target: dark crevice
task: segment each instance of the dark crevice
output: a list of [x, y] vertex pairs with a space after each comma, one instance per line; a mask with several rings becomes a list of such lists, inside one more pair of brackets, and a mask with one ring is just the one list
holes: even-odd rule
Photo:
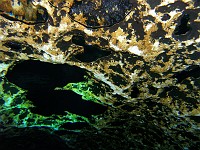
[[148, 4], [152, 7], [150, 8], [155, 8], [157, 6], [161, 3], [161, 0], [147, 0]]
[[111, 51], [108, 51], [102, 50], [99, 48], [95, 46], [94, 46], [86, 45], [88, 46], [84, 46], [84, 52], [76, 55], [74, 56], [76, 59], [81, 61], [82, 62], [92, 62], [105, 57], [110, 55], [111, 53]]
[[187, 6], [187, 4], [181, 1], [176, 1], [176, 2], [168, 4], [168, 5], [161, 6], [156, 8], [155, 11], [158, 12], [165, 13], [170, 12], [177, 9], [180, 10], [185, 10], [185, 9]]
[[176, 73], [173, 77], [177, 79], [179, 83], [183, 81], [185, 79], [189, 77], [193, 77], [196, 78], [200, 77], [200, 66], [194, 65], [196, 66], [191, 66], [187, 68], [187, 69], [180, 72]]
[[198, 18], [198, 13], [200, 10], [200, 8], [195, 8], [197, 9], [188, 9], [184, 11], [183, 10], [183, 15], [182, 15], [178, 18], [176, 22], [177, 24], [177, 25], [172, 36], [173, 36], [174, 39], [181, 41], [186, 41], [192, 39], [196, 40], [197, 38], [198, 40], [199, 34], [197, 34], [197, 32], [200, 28], [199, 23], [194, 20], [197, 20]]
[[15, 51], [21, 51], [22, 49], [22, 44], [18, 42], [12, 41], [6, 41], [3, 45], [9, 48], [10, 48]]
[[3, 47], [4, 46], [8, 48], [10, 48], [11, 51], [20, 52], [21, 52], [25, 53], [29, 55], [34, 53], [34, 48], [30, 45], [24, 42], [25, 43], [21, 43], [17, 41], [6, 41], [3, 43]]
[[80, 46], [85, 46], [85, 40], [84, 36], [80, 35], [74, 35], [72, 38], [72, 43], [73, 43]]
[[26, 94], [27, 99], [33, 102], [35, 107], [30, 110], [34, 113], [39, 114], [46, 116], [49, 116], [53, 114], [62, 115], [66, 115], [67, 113], [65, 111], [88, 117], [92, 115], [102, 114], [107, 109], [105, 106], [95, 103], [91, 101], [87, 101], [83, 100], [81, 95], [79, 95], [72, 91], [68, 90], [53, 90], [57, 87], [62, 87], [70, 83], [74, 83], [84, 81], [84, 76], [87, 75], [86, 71], [83, 69], [65, 64], [54, 64], [37, 61], [30, 60], [28, 61], [24, 61], [16, 64], [12, 69], [8, 70], [6, 77], [9, 81], [26, 90], [28, 90]]
[[158, 93], [157, 92], [158, 89], [150, 85], [149, 88], [149, 93], [154, 95]]
[[190, 18], [189, 14], [184, 14], [181, 19], [180, 21], [180, 25], [179, 23], [178, 26], [175, 28], [174, 33], [176, 35], [181, 35], [185, 34], [191, 29], [189, 25], [188, 24], [188, 23], [190, 19]]
[[166, 14], [163, 15], [161, 20], [164, 21], [166, 21], [170, 19], [170, 15], [166, 13]]
[[3, 99], [0, 99], [0, 105], [3, 105], [5, 102]]
[[138, 88], [134, 86], [133, 86], [131, 90], [131, 98], [137, 98], [140, 92]]
[[83, 62], [92, 62], [107, 56], [111, 55], [112, 52], [109, 50], [103, 50], [98, 47], [99, 46], [93, 45], [89, 45], [85, 44], [85, 41], [84, 36], [80, 35], [74, 35], [72, 38], [72, 42], [77, 45], [82, 46], [83, 46], [84, 50], [84, 52], [82, 53], [80, 53], [74, 56], [77, 60], [79, 60]]
[[157, 28], [157, 31], [151, 33], [153, 34], [151, 34], [153, 39], [158, 39], [167, 33], [165, 31], [163, 28], [161, 23], [158, 23], [157, 26], [158, 30]]
[[198, 123], [200, 123], [200, 116], [190, 116], [188, 117]]
[[159, 93], [159, 97], [161, 98], [166, 97], [168, 92], [169, 92], [174, 88], [170, 86], [168, 87], [164, 87], [161, 93]]

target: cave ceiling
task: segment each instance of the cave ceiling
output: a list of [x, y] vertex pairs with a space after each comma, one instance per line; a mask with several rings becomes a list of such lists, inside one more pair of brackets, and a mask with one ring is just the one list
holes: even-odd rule
[[[108, 129], [119, 131], [126, 142], [132, 139], [145, 141], [155, 144], [151, 147], [163, 148], [168, 144], [172, 145], [170, 149], [183, 148], [194, 148], [200, 146], [200, 65], [200, 0], [111, 0], [11, 0], [0, 0], [0, 110], [0, 122], [6, 126], [33, 127], [37, 126], [48, 127], [54, 130], [68, 130], [78, 132], [85, 136], [91, 131], [101, 131], [101, 135], [111, 134]], [[86, 103], [79, 102], [78, 100], [65, 109], [59, 107], [67, 105], [62, 103], [61, 99], [72, 99], [73, 92], [78, 95], [77, 99]], [[82, 123], [81, 129], [72, 128], [68, 123]], [[49, 112], [41, 113], [34, 108], [39, 107]], [[62, 139], [72, 138], [62, 134]], [[38, 105], [39, 101], [34, 99], [44, 100], [42, 104]], [[159, 141], [159, 138], [164, 138], [165, 142]], [[118, 134], [114, 133], [113, 137], [118, 138]], [[57, 109], [63, 109], [62, 114]], [[82, 112], [74, 111], [79, 108]], [[102, 109], [97, 113], [95, 109]], [[48, 107], [48, 98], [51, 103]], [[91, 112], [85, 111], [91, 108]], [[147, 142], [143, 144], [149, 146]], [[51, 108], [55, 105], [56, 109]], [[141, 136], [140, 131], [144, 136]]]

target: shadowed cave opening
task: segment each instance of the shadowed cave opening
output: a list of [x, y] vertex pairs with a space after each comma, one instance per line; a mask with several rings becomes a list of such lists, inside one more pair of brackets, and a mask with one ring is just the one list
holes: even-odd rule
[[8, 81], [28, 91], [26, 96], [28, 100], [32, 101], [35, 107], [31, 109], [31, 112], [45, 116], [49, 116], [53, 114], [62, 115], [66, 115], [65, 110], [79, 115], [88, 117], [92, 115], [95, 115], [103, 113], [106, 111], [107, 107], [93, 102], [91, 101], [87, 101], [83, 100], [81, 95], [79, 95], [72, 91], [68, 90], [53, 90], [57, 87], [62, 87], [70, 83], [74, 83], [84, 81], [84, 76], [87, 75], [86, 70], [80, 68], [76, 66], [72, 66], [65, 64], [54, 64], [33, 60], [27, 60], [29, 61], [24, 61], [16, 64], [13, 68], [8, 70], [6, 77]]

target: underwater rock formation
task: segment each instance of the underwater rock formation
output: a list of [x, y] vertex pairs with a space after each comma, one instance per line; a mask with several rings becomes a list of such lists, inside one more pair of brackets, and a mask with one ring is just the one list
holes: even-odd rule
[[[84, 0], [18, 0], [10, 1], [0, 0], [0, 7], [0, 125], [4, 128], [15, 127], [30, 128], [39, 127], [47, 132], [53, 133], [59, 136], [66, 142], [67, 146], [74, 149], [119, 149], [198, 149], [200, 145], [200, 75], [199, 71], [200, 59], [200, 15], [200, 2], [196, 0], [164, 0], [160, 1], [146, 0]], [[69, 66], [69, 71], [63, 71], [64, 66]], [[51, 64], [50, 70], [44, 64]], [[31, 75], [27, 74], [26, 70], [32, 71]], [[26, 67], [18, 70], [20, 65]], [[30, 61], [33, 65], [27, 65]]]

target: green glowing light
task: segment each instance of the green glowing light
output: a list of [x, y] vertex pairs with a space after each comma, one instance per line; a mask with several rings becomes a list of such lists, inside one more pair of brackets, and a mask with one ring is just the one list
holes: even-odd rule
[[1, 101], [0, 110], [0, 122], [4, 124], [5, 125], [21, 127], [33, 127], [37, 126], [39, 127], [43, 126], [53, 128], [54, 130], [58, 130], [63, 124], [69, 122], [73, 123], [80, 122], [89, 122], [88, 118], [68, 112], [66, 110], [66, 115], [54, 115], [56, 114], [47, 117], [37, 114], [32, 113], [29, 109], [35, 106], [30, 101], [26, 99], [26, 91], [20, 88], [13, 84], [8, 82], [3, 79], [1, 79], [0, 86], [0, 103]]
[[92, 92], [92, 88], [91, 87], [93, 83], [91, 80], [89, 80], [87, 81], [75, 83], [69, 83], [65, 86], [61, 88], [59, 87], [55, 88], [55, 90], [71, 90], [80, 95], [82, 95], [82, 99], [85, 100], [92, 101], [96, 103], [102, 104], [102, 102], [101, 102], [99, 97]]
[[[88, 118], [65, 111], [66, 115], [58, 115], [54, 114], [50, 116], [44, 116], [37, 114], [32, 113], [31, 110], [34, 106], [32, 102], [27, 99], [26, 96], [27, 91], [7, 81], [4, 77], [8, 68], [11, 65], [7, 65], [1, 62], [0, 67], [0, 119], [0, 123], [1, 123], [7, 126], [28, 127], [39, 127], [43, 126], [53, 128], [51, 129], [57, 130], [61, 129], [61, 126], [68, 122], [72, 123], [81, 122], [86, 122], [89, 124], [91, 124]], [[75, 83], [70, 83], [63, 87], [58, 87], [54, 89], [57, 90], [70, 90], [80, 95], [81, 95], [83, 100], [92, 101], [96, 103], [103, 104], [102, 99], [102, 95], [101, 97], [97, 95], [96, 94], [100, 92], [97, 90], [95, 95], [94, 82], [94, 81], [87, 78], [86, 81]], [[91, 117], [95, 118], [95, 116]]]

